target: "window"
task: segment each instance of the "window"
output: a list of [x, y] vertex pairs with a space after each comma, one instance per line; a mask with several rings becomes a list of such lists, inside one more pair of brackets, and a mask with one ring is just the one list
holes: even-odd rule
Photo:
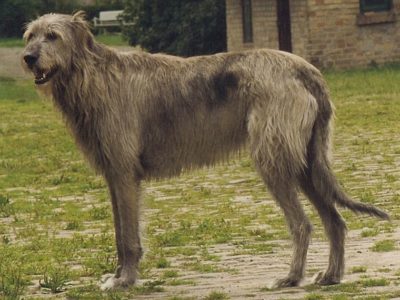
[[392, 0], [360, 0], [360, 12], [357, 17], [357, 24], [360, 26], [376, 24], [385, 23], [392, 23], [396, 21], [396, 14], [393, 9]]
[[392, 6], [392, 0], [360, 0], [360, 9], [361, 13], [370, 12], [376, 12], [387, 11], [391, 10]]
[[242, 12], [243, 32], [243, 42], [246, 43], [252, 43], [253, 41], [253, 35], [252, 6], [252, 1], [250, 0], [242, 0]]

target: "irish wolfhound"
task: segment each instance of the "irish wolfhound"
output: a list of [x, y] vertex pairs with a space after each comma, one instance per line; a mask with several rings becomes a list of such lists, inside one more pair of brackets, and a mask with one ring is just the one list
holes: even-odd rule
[[138, 263], [143, 253], [139, 235], [140, 183], [143, 179], [163, 178], [178, 175], [184, 170], [211, 165], [248, 145], [257, 170], [286, 217], [294, 242], [294, 250], [289, 274], [275, 284], [279, 287], [294, 286], [303, 278], [307, 251], [312, 228], [297, 197], [298, 187], [306, 194], [319, 213], [330, 241], [329, 265], [326, 272], [317, 277], [317, 283], [325, 285], [339, 283], [343, 274], [345, 223], [335, 206], [339, 205], [355, 211], [386, 219], [389, 215], [372, 206], [353, 201], [342, 191], [329, 166], [330, 127], [333, 111], [326, 85], [319, 71], [302, 59], [294, 55], [274, 50], [259, 50], [185, 58], [140, 52], [119, 53], [95, 41], [81, 12], [74, 15], [47, 14], [29, 24], [24, 36], [27, 42], [23, 55], [24, 65], [34, 74], [36, 86], [52, 96], [55, 104], [62, 113], [78, 144], [95, 169], [103, 175], [109, 187], [114, 217], [118, 262], [117, 272], [103, 283], [102, 288], [107, 289], [133, 284], [136, 280]]

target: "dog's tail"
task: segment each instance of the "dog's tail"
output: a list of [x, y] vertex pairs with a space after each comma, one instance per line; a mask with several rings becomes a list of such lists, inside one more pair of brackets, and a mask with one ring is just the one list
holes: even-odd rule
[[341, 206], [349, 209], [357, 213], [365, 213], [383, 219], [389, 219], [389, 215], [385, 212], [373, 206], [352, 200], [344, 193], [330, 167], [329, 155], [330, 151], [331, 120], [333, 115], [333, 106], [329, 99], [329, 94], [323, 82], [313, 88], [314, 93], [318, 93], [313, 97], [316, 97], [318, 102], [318, 114], [314, 125], [312, 134], [307, 151], [307, 167], [306, 172], [311, 183], [320, 196], [326, 199], [325, 201], [333, 201]]

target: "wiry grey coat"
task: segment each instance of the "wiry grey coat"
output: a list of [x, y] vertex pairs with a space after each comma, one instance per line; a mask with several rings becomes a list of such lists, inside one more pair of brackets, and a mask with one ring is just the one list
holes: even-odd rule
[[118, 254], [118, 267], [115, 275], [107, 278], [102, 287], [106, 289], [129, 285], [135, 282], [138, 263], [142, 253], [139, 232], [139, 189], [141, 180], [179, 175], [183, 170], [212, 165], [247, 145], [259, 173], [284, 213], [294, 240], [294, 253], [289, 275], [277, 282], [277, 286], [296, 286], [303, 277], [311, 226], [297, 198], [297, 187], [301, 188], [319, 212], [331, 244], [328, 270], [316, 278], [319, 284], [337, 284], [343, 276], [345, 224], [334, 204], [387, 219], [386, 214], [372, 206], [353, 201], [344, 194], [330, 169], [329, 158], [331, 123], [333, 112], [326, 85], [319, 71], [299, 57], [283, 52], [263, 49], [251, 51], [185, 58], [141, 52], [119, 53], [96, 42], [90, 32], [82, 14], [78, 13], [73, 16], [54, 14], [45, 15], [29, 24], [25, 34], [27, 44], [24, 54], [24, 65], [35, 74], [37, 87], [51, 96], [67, 122], [78, 144], [90, 162], [105, 178], [109, 186], [113, 208]]

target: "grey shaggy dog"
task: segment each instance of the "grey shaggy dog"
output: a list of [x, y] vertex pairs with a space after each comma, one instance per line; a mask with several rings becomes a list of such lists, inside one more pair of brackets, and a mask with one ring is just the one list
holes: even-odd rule
[[140, 52], [120, 53], [96, 42], [90, 32], [83, 12], [72, 15], [48, 14], [28, 24], [24, 37], [27, 43], [23, 56], [23, 65], [34, 74], [36, 86], [50, 96], [63, 115], [79, 146], [96, 170], [104, 176], [109, 188], [113, 211], [118, 260], [116, 273], [103, 280], [102, 289], [128, 286], [136, 282], [138, 263], [143, 253], [139, 232], [140, 186], [141, 180], [165, 178], [178, 175], [184, 170], [215, 164], [247, 146], [258, 172], [283, 212], [293, 237], [294, 249], [289, 275], [275, 283], [277, 287], [297, 286], [304, 274], [306, 257], [312, 227], [299, 202], [297, 195], [299, 187], [318, 211], [330, 242], [329, 264], [327, 270], [317, 276], [316, 282], [323, 285], [340, 283], [344, 268], [344, 244], [346, 225], [335, 205], [348, 208], [357, 213], [365, 213], [385, 219], [389, 216], [375, 207], [351, 200], [341, 189], [331, 170], [329, 160], [331, 124], [333, 109], [323, 77], [316, 68], [295, 55], [273, 50], [259, 50], [185, 58]]

